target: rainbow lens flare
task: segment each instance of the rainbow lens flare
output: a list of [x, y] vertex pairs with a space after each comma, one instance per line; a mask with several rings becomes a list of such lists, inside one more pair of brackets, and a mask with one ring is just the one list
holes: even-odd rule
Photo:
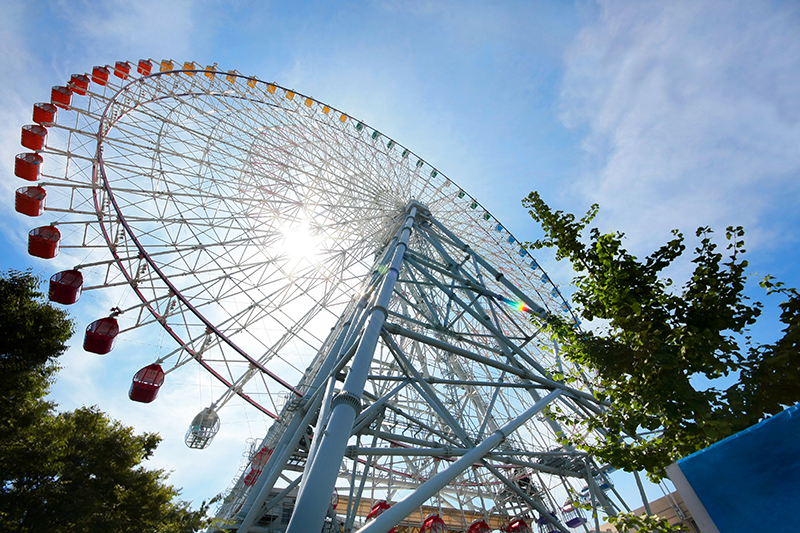
[[500, 296], [503, 302], [512, 307], [520, 311], [525, 312], [531, 312], [531, 308], [521, 302], [513, 300], [504, 296]]

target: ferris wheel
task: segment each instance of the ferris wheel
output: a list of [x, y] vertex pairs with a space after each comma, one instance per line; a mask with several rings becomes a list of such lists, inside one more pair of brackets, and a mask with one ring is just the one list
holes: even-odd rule
[[[220, 429], [219, 410], [233, 398], [239, 397], [274, 422], [235, 483], [219, 514], [241, 532], [276, 519], [277, 496], [296, 498], [298, 507], [288, 531], [332, 529], [386, 531], [417, 511], [422, 530], [435, 531], [446, 519], [474, 525], [473, 533], [503, 527], [522, 533], [529, 523], [544, 532], [587, 528], [578, 502], [612, 515], [625, 506], [607, 477], [608, 469], [558, 442], [565, 430], [546, 411], [555, 408], [587, 421], [602, 408], [583, 372], [560, 358], [558, 343], [547, 334], [547, 316], [573, 317], [568, 303], [540, 266], [492, 213], [429, 162], [365, 123], [301, 93], [234, 72], [188, 62], [142, 60], [95, 67], [52, 89], [50, 102], [34, 105], [33, 125], [23, 127], [22, 145], [29, 150], [15, 158], [15, 175], [32, 183], [16, 191], [16, 211], [46, 221], [29, 233], [29, 254], [44, 259], [68, 256], [75, 264], [51, 276], [50, 300], [73, 305], [85, 290], [124, 288], [136, 294], [136, 304], [116, 308], [86, 327], [84, 349], [104, 354], [136, 332], [162, 328], [175, 342], [173, 349], [148, 362], [134, 377], [129, 395], [133, 401], [150, 402], [184, 365], [202, 365], [218, 382], [217, 398], [192, 420], [184, 441], [191, 448], [206, 448]], [[491, 448], [458, 473], [452, 467], [497, 436]], [[448, 470], [453, 475], [438, 487], [428, 484]], [[335, 417], [353, 411], [348, 427]]]

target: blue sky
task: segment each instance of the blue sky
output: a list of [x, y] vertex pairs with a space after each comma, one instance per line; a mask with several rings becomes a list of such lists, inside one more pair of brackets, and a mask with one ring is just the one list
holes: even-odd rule
[[[20, 126], [29, 123], [33, 103], [48, 100], [51, 86], [64, 84], [71, 75], [120, 60], [171, 59], [217, 65], [293, 88], [355, 116], [421, 155], [477, 198], [522, 241], [541, 235], [519, 202], [533, 189], [558, 209], [582, 213], [593, 201], [601, 204], [600, 229], [625, 231], [630, 249], [643, 256], [664, 241], [673, 227], [692, 235], [696, 227], [709, 224], [721, 236], [726, 225], [745, 225], [752, 272], [774, 275], [791, 286], [800, 286], [797, 264], [800, 205], [800, 6], [792, 2], [704, 1], [645, 2], [480, 2], [446, 1], [298, 2], [136, 1], [5, 1], [1, 3], [0, 153], [4, 207], [0, 212], [0, 268], [31, 269], [48, 276], [58, 270], [46, 261], [27, 256], [25, 236], [35, 222], [13, 211], [13, 190], [22, 185], [13, 174], [13, 157], [19, 151]], [[173, 471], [172, 482], [185, 488], [185, 497], [198, 500], [224, 490], [237, 468], [243, 437], [263, 435], [264, 426], [242, 406], [225, 420], [218, 441], [204, 452], [187, 451], [181, 439], [191, 417], [212, 399], [202, 396], [203, 375], [187, 372], [180, 384], [149, 407], [132, 406], [125, 396], [132, 372], [151, 361], [149, 342], [124, 341], [105, 359], [70, 350], [53, 396], [65, 409], [92, 402], [140, 430], [159, 431], [165, 440], [153, 464]], [[94, 295], [73, 309], [81, 331], [108, 302]], [[542, 257], [541, 261], [559, 285], [569, 285], [571, 268]], [[774, 320], [757, 330], [767, 341], [775, 336]], [[685, 275], [687, 266], [676, 268], [676, 276]], [[752, 296], [765, 300], [754, 284]]]

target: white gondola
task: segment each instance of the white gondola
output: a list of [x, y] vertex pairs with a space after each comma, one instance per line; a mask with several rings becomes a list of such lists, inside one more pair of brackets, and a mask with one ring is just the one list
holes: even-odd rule
[[220, 428], [220, 420], [216, 412], [212, 407], [208, 407], [195, 416], [185, 436], [185, 443], [189, 448], [198, 449], [203, 449], [208, 447]]

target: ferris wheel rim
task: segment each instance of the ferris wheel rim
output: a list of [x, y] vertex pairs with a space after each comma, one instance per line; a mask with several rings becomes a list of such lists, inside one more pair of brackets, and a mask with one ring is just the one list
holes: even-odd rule
[[[430, 167], [431, 179], [439, 175], [445, 186], [453, 184], [461, 191], [459, 198], [463, 198], [464, 190], [458, 184], [409, 149], [371, 127], [364, 122], [308, 96], [273, 82], [268, 82], [234, 72], [198, 68], [194, 69], [173, 69], [132, 78], [124, 84], [108, 99], [98, 123], [98, 142], [95, 154], [97, 165], [92, 167], [92, 179], [95, 184], [100, 180], [120, 223], [131, 238], [139, 254], [163, 283], [170, 289], [171, 293], [221, 341], [231, 347], [259, 370], [299, 397], [302, 393], [254, 359], [200, 310], [173, 283], [169, 276], [165, 274], [146, 246], [142, 244], [128, 222], [126, 214], [117, 201], [114, 188], [110, 183], [103, 151], [107, 137], [119, 121], [137, 109], [155, 101], [194, 95], [204, 95], [216, 98], [231, 98], [265, 105], [289, 114], [290, 110], [275, 103], [251, 95], [247, 90], [230, 94], [226, 91], [211, 90], [208, 85], [199, 84], [182, 93], [157, 93], [153, 98], [139, 101], [112, 121], [109, 117], [110, 108], [120, 99], [121, 95], [136, 85], [143, 85], [153, 79], [164, 79], [168, 76], [205, 74], [215, 76], [225, 76], [243, 80], [252, 88], [259, 84], [274, 92], [280, 88], [291, 101], [290, 95], [304, 101], [310, 109], [309, 101], [315, 103], [339, 115], [343, 125], [347, 120], [354, 124], [358, 132], [372, 130], [372, 139], [379, 137], [389, 140], [388, 147], [395, 145], [404, 149], [402, 157], [412, 156], [417, 159], [416, 168], [420, 169], [424, 165]], [[107, 246], [128, 284], [148, 311], [189, 356], [198, 362], [227, 388], [274, 419], [278, 416], [236, 387], [234, 382], [229, 381], [204, 360], [194, 354], [186, 341], [164, 321], [158, 319], [160, 315], [136, 285], [133, 274], [128, 269], [112, 244], [112, 239], [102, 217], [97, 218]], [[95, 188], [92, 192], [96, 212], [100, 215], [102, 211], [98, 195], [100, 190]], [[521, 269], [518, 258], [507, 250], [503, 250], [504, 256]], [[488, 220], [489, 211], [470, 195], [466, 198], [474, 203], [470, 207], [480, 206], [485, 212]], [[508, 242], [516, 242], [511, 233], [498, 223], [498, 230], [510, 235]], [[346, 130], [342, 130], [345, 135], [355, 139], [357, 135]], [[525, 261], [534, 259], [525, 250]], [[414, 175], [413, 180], [428, 179]], [[324, 127], [326, 122], [314, 119]], [[546, 284], [554, 285], [548, 278]], [[477, 219], [471, 222], [477, 227]], [[304, 109], [298, 103], [298, 109]]]

